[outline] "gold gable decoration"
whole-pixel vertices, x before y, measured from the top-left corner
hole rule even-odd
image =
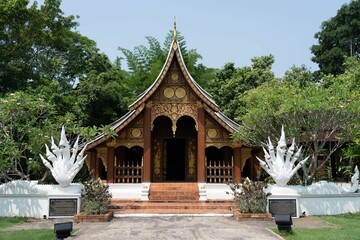
[[[154,104],[152,108],[151,117],[151,123],[152,129],[150,130],[153,130],[153,123],[156,118],[160,116],[166,116],[170,118],[172,122],[173,126],[172,127],[173,133],[175,136],[176,128],[176,124],[178,119],[183,116],[188,116],[194,119],[195,123],[195,129],[198,130],[198,120],[197,122],[198,114],[198,106],[195,104],[185,104],[165,103],[162,103],[158,104]]]

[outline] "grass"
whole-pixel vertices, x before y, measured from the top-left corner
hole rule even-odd
[[[40,240],[38,239],[45,240],[52,240],[56,239],[54,233],[52,229],[36,229],[32,230],[28,230],[12,231],[0,231],[0,239],[5,240],[20,240],[18,239],[25,240]]]
[[[27,221],[27,218],[15,217],[10,218],[6,217],[1,217],[0,220],[0,239],[5,240],[40,240],[38,239],[47,240],[52,240],[56,239],[54,234],[53,229],[46,229],[26,230],[12,231],[4,230],[4,228],[12,226],[21,224]]]
[[[28,218],[18,217],[1,217],[0,220],[0,229],[1,229],[15,225],[21,224],[25,222],[27,219]]]
[[[351,240],[360,239],[360,214],[343,214],[345,215],[327,216],[320,216],[319,218],[323,220],[336,225],[336,227],[330,228],[303,229],[293,229],[289,232],[279,232],[277,229],[273,231],[288,240],[292,240],[303,239],[310,240],[314,239],[338,240],[344,239]]]

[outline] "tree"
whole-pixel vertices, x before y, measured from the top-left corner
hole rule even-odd
[[[17,92],[8,95],[0,99],[0,181],[16,179],[30,179],[30,174],[33,170],[33,175],[40,167],[40,161],[35,161],[42,148],[41,144],[45,142],[45,137],[48,133],[51,123],[51,117],[54,113],[54,109],[52,105],[48,103],[43,99],[37,96],[27,94],[23,92]]]
[[[358,132],[358,128],[357,124],[360,120],[359,115],[359,104],[357,100],[360,96],[358,91],[354,91],[350,86],[353,86],[354,80],[345,84],[345,79],[349,80],[349,72],[345,72],[344,74],[337,77],[328,77],[327,81],[334,84],[322,85],[314,83],[309,83],[306,87],[300,88],[297,81],[284,82],[278,79],[263,83],[258,88],[245,92],[244,99],[246,113],[237,119],[241,124],[239,132],[235,137],[236,140],[243,141],[245,144],[258,146],[264,144],[268,136],[275,140],[283,124],[288,136],[296,137],[296,142],[301,143],[306,150],[306,154],[311,156],[310,163],[305,173],[308,179],[304,179],[310,182],[318,179],[319,168],[320,170],[330,161],[333,154],[337,150],[346,142],[350,141]],[[320,155],[322,159],[320,163]]]
[[[164,47],[162,47],[159,41],[152,37],[146,37],[149,47],[143,46],[145,45],[136,46],[133,51],[119,47],[119,49],[125,57],[130,74],[130,77],[128,81],[128,87],[133,90],[134,97],[146,90],[156,78],[161,71],[164,64],[173,39],[172,30],[167,35],[164,43]],[[186,47],[186,42],[179,32],[177,34],[177,39],[186,65],[190,73],[190,74],[199,76],[201,74],[196,74],[196,62],[201,59],[201,55],[197,53],[195,49],[187,50]],[[202,67],[198,68],[203,71]]]
[[[111,123],[121,116],[126,113],[128,104],[134,98],[127,84],[126,73],[122,71],[119,65],[111,64],[107,56],[103,54],[94,54],[92,58],[90,58],[88,63],[90,67],[86,78],[82,79],[75,90],[75,95],[77,99],[75,103],[78,108],[76,111],[82,117],[84,126],[93,126],[91,125],[99,126]]]
[[[274,75],[270,68],[274,62],[274,56],[272,55],[267,56],[255,57],[251,59],[252,63],[251,67],[246,66],[241,68],[235,68],[233,63],[226,64],[223,69],[218,70],[216,74],[216,78],[210,81],[208,88],[214,99],[220,106],[224,114],[233,119],[237,116],[242,114],[243,110],[242,96],[245,91],[256,88],[257,86],[274,78]]]
[[[313,73],[304,65],[303,65],[299,67],[294,66],[285,72],[284,76],[282,79],[283,82],[289,84],[296,85],[300,88],[303,88],[307,86],[311,83],[317,82],[316,78],[315,78]]]
[[[332,73],[330,74],[338,75],[344,72],[345,68],[343,64],[345,62],[346,56],[353,56],[360,60],[360,0],[353,0],[348,4],[344,4],[338,11],[336,15],[328,20],[323,22],[321,26],[321,31],[315,34],[315,38],[318,39],[318,44],[311,47],[311,50],[314,56],[311,60],[319,64],[320,72],[326,74]]]
[[[47,81],[56,81],[61,84],[64,91],[70,91],[73,86],[79,77],[83,75],[86,65],[87,59],[93,52],[97,52],[95,42],[85,37],[74,31],[77,24],[74,20],[75,16],[65,16],[60,8],[61,0],[46,0],[38,9],[36,1],[28,8],[29,0],[9,0],[0,2],[0,26],[2,26],[0,33],[0,94],[20,90],[24,90],[30,87],[35,88],[41,85],[45,85]]]

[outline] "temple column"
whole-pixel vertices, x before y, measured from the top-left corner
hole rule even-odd
[[[198,177],[197,181],[200,182],[206,182],[205,165],[205,112],[203,107],[199,108],[198,109],[198,124],[197,145],[197,159],[198,165],[197,169]]]
[[[93,177],[97,178],[98,177],[97,174],[98,171],[96,167],[97,158],[97,154],[96,151],[89,151],[88,153],[87,151],[88,158],[89,156],[89,170],[90,172],[93,171]]]
[[[241,183],[242,179],[241,172],[241,144],[236,144],[234,147],[234,160],[233,173],[234,171],[233,177],[233,181],[237,183]]]
[[[114,158],[115,148],[116,141],[112,141],[107,143],[107,183],[114,183]]]
[[[145,107],[144,114],[144,128],[143,132],[144,140],[144,154],[143,169],[142,182],[150,182],[151,180],[151,107],[152,106],[148,105]]]

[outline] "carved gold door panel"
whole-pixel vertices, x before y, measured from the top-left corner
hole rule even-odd
[[[152,181],[157,182],[168,181],[183,182],[196,181],[197,172],[196,169],[196,139],[190,138],[156,138],[153,140],[152,163]]]

